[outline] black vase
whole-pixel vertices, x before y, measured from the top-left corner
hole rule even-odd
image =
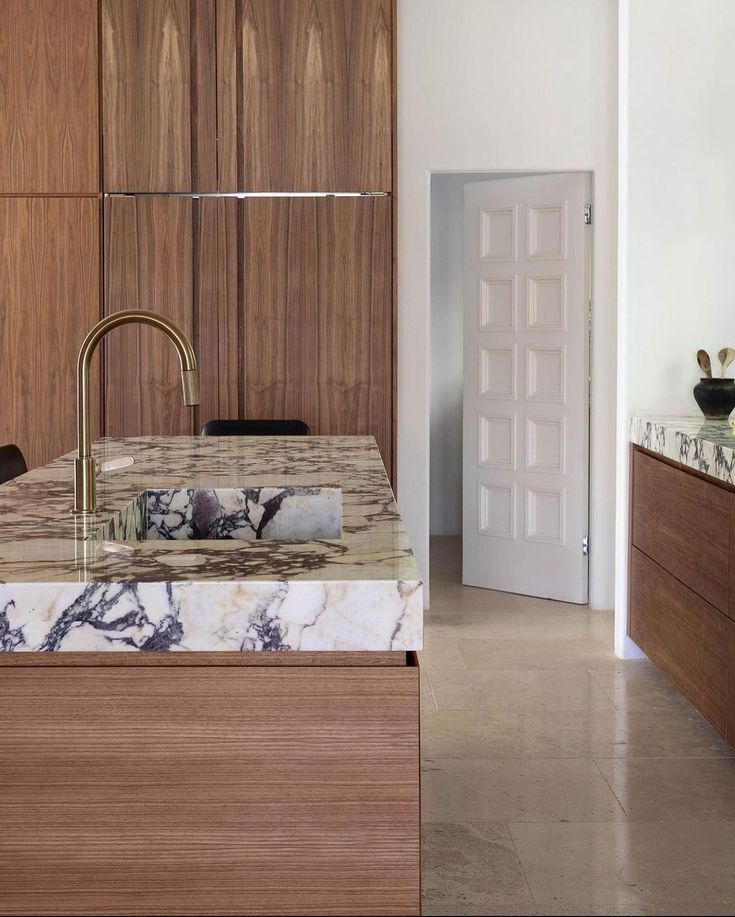
[[[715,420],[727,420],[735,407],[735,380],[731,378],[702,378],[693,389],[694,397],[705,418]]]

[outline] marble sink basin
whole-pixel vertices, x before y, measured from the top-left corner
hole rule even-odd
[[[340,488],[318,487],[269,487],[232,488],[150,488],[142,492],[95,533],[95,540],[108,541],[178,540],[284,540],[309,541],[340,538],[342,530],[342,494]]]

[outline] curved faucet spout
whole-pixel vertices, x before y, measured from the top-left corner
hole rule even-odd
[[[75,460],[75,493],[74,512],[78,514],[93,513],[96,509],[96,468],[91,448],[90,395],[90,363],[97,345],[108,332],[121,325],[133,323],[145,324],[162,330],[171,340],[177,351],[180,364],[184,404],[189,406],[199,404],[199,383],[197,361],[191,342],[180,328],[161,315],[146,310],[124,310],[111,314],[103,319],[90,330],[82,342],[77,361],[77,444],[78,454]]]

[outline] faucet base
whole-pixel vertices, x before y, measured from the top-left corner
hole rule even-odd
[[[72,511],[75,514],[93,514],[96,510],[96,484],[97,464],[93,456],[75,457],[74,464],[74,473],[75,495],[74,507]]]

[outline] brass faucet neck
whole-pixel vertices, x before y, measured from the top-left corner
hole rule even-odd
[[[92,513],[96,510],[96,465],[92,455],[90,405],[90,366],[92,357],[99,343],[108,332],[121,325],[134,323],[149,325],[163,331],[173,343],[177,351],[181,368],[184,403],[188,405],[199,404],[198,370],[196,356],[191,342],[180,328],[161,315],[146,310],[124,310],[107,315],[89,331],[82,342],[77,361],[77,457],[75,461],[75,497],[74,512],[79,514]]]

